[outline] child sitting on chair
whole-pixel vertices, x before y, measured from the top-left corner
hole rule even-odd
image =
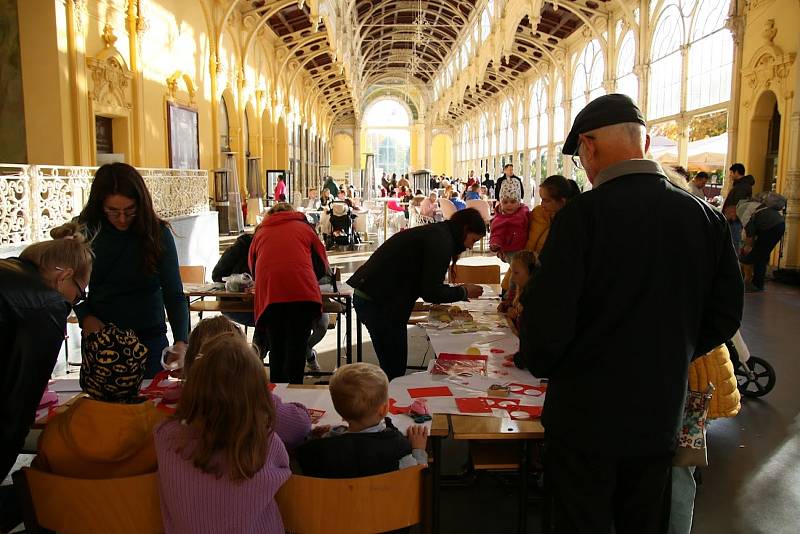
[[[56,415],[49,421],[39,440],[39,452],[33,467],[62,476],[87,479],[128,477],[156,471],[157,465],[152,429],[167,416],[139,394],[144,373],[148,350],[131,331],[123,330],[108,323],[101,331],[84,336],[80,384],[86,396],[77,399],[63,412]]]
[[[408,429],[407,437],[400,433],[388,417],[388,377],[378,366],[366,363],[355,363],[340,367],[330,380],[330,394],[336,410],[348,425],[333,428],[320,439],[311,440],[298,448],[296,454],[303,475],[326,478],[351,478],[381,474],[408,467],[427,464],[427,454],[425,450],[428,431],[424,426],[413,426]]]
[[[513,259],[510,267],[512,287],[516,288],[511,304],[505,313],[509,326],[515,335],[519,336],[519,332],[520,320],[522,312],[522,306],[519,301],[520,294],[530,279],[539,267],[539,263],[536,253],[527,250],[523,250],[516,254]],[[517,352],[513,357],[514,364],[521,369],[525,367],[523,360]]]
[[[184,388],[176,413],[171,419],[156,428],[154,436],[157,451],[161,508],[166,532],[260,532],[277,534],[284,532],[281,516],[275,498],[276,493],[291,475],[287,451],[275,432],[276,412],[265,370],[256,352],[241,335],[230,333],[217,336],[204,343],[189,369]]]
[[[305,441],[311,430],[311,419],[305,406],[297,402],[283,403],[277,395],[270,395],[275,411],[275,432],[282,441],[287,449],[292,449]],[[221,315],[201,320],[190,333],[183,369],[183,376],[187,377],[191,369],[204,345],[209,341],[221,335],[234,335],[246,341],[245,337],[240,327],[226,317]]]

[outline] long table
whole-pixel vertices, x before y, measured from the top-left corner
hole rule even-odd
[[[215,284],[198,284],[186,283],[182,285],[187,301],[192,299],[217,298],[217,305],[213,311],[226,312],[253,312],[254,301],[252,292],[232,292],[224,289]],[[346,363],[353,363],[353,353],[352,349],[353,341],[352,321],[353,313],[353,290],[348,286],[340,287],[322,286],[321,296],[337,302],[344,307],[341,311],[332,312],[344,317],[345,327],[345,357]],[[362,325],[356,313],[356,362],[363,362],[363,330]],[[340,351],[340,345],[341,341],[340,328],[341,321],[337,321],[337,366],[341,364]]]
[[[487,376],[451,377],[430,374],[434,361],[428,365],[428,372],[417,373],[396,379],[390,386],[390,391],[403,400],[402,386],[425,387],[447,385],[455,396],[473,397],[486,395],[487,387],[494,383],[519,383],[536,386],[544,383],[526,371],[502,365],[505,358],[519,350],[519,340],[504,323],[504,318],[496,312],[499,286],[485,287],[484,296],[459,306],[468,310],[482,327],[476,331],[464,331],[463,325],[445,326],[422,322],[418,326],[424,328],[435,354],[452,353],[461,354],[478,351],[487,357]],[[447,413],[452,439],[461,440],[519,441],[521,446],[519,462],[520,476],[518,511],[518,531],[524,533],[527,529],[528,447],[531,441],[543,440],[544,429],[539,418],[517,419],[497,409],[486,415],[462,415],[452,397],[438,397],[426,399],[434,412]],[[545,393],[532,398],[526,395],[511,392],[507,398],[520,399],[520,403],[531,406],[543,406]],[[441,479],[441,462],[433,462],[433,484],[439,484]],[[438,503],[434,503],[434,533],[440,523]],[[434,495],[438,494],[439,488],[434,486]],[[439,439],[432,441],[435,446]]]

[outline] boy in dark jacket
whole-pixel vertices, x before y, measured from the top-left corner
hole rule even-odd
[[[406,438],[399,432],[388,417],[388,377],[378,366],[366,363],[356,363],[343,366],[334,374],[330,382],[330,392],[334,406],[347,424],[329,430],[323,438],[310,441],[298,448],[296,453],[303,475],[327,478],[351,478],[381,474],[408,467],[427,464],[427,454],[425,450],[427,439],[427,428],[420,426],[409,427]]]

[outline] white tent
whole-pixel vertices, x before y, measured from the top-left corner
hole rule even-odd
[[[724,167],[727,154],[728,142],[728,136],[726,132],[718,136],[711,137],[691,142],[688,145],[688,167],[692,170],[712,170]],[[666,147],[662,150],[651,149],[651,153],[656,160],[663,164],[667,164],[674,165],[678,164],[678,150],[677,145],[673,147]]]

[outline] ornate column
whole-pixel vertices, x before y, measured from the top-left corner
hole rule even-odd
[[[143,71],[140,59],[141,40],[148,28],[148,24],[140,10],[140,2],[136,0],[129,0],[126,21],[129,39],[130,70],[133,74],[131,89],[133,103],[131,127],[132,133],[131,148],[133,165],[144,165],[144,146],[143,127],[145,120],[143,90],[144,82]]]
[[[356,118],[353,128],[353,144],[354,148],[353,161],[353,174],[350,181],[356,188],[363,190],[363,182],[361,178],[361,126],[360,121]]]
[[[737,152],[738,136],[739,110],[741,97],[742,79],[741,72],[744,38],[744,17],[736,13],[736,2],[731,2],[730,15],[726,22],[726,28],[730,31],[734,44],[734,52],[732,66],[732,88],[730,102],[728,108],[727,132],[728,136],[728,146],[725,169],[735,162],[739,160]],[[725,193],[730,189],[730,184],[726,181],[724,189]]]
[[[424,154],[423,159],[424,165],[421,167],[430,170],[431,166],[432,133],[432,126],[427,120],[424,124]]]
[[[531,171],[529,147],[530,143],[530,119],[528,116],[529,111],[526,111],[522,119],[522,126],[524,131],[523,148],[522,146],[523,158],[522,170],[523,176],[523,183],[528,184],[525,188],[526,192],[525,200],[528,202],[535,199],[534,182],[531,178]],[[525,109],[529,109],[526,105]]]
[[[73,141],[73,165],[90,165],[94,163],[94,149],[89,124],[94,124],[94,117],[90,117],[87,94],[88,89],[86,68],[86,28],[88,24],[88,14],[85,0],[69,0],[66,4],[66,28],[69,64],[72,131]]]

